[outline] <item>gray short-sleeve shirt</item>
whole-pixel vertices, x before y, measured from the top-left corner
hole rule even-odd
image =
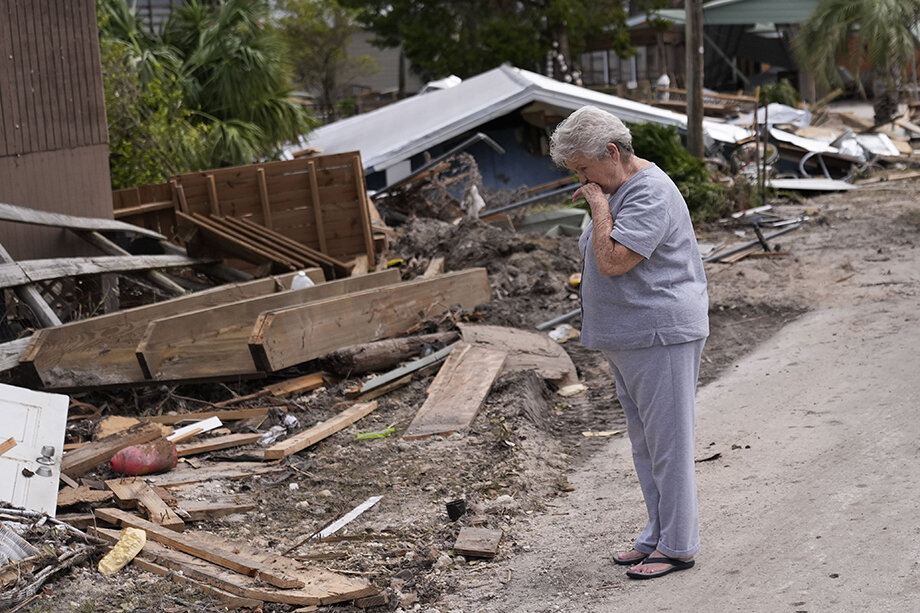
[[[578,241],[584,262],[581,288],[582,304],[582,343],[589,348],[616,350],[643,348],[659,344],[669,345],[706,338],[709,333],[707,281],[686,203],[673,181],[657,166],[651,165],[638,172],[623,184],[609,200],[614,223],[611,238],[643,256],[643,260],[627,273],[617,276],[605,276],[598,270],[592,246],[593,222],[589,225]]]

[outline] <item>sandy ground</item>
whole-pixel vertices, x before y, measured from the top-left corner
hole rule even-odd
[[[698,393],[698,478],[704,544],[696,568],[652,581],[632,581],[611,560],[612,552],[628,546],[646,520],[626,438],[612,438],[568,479],[575,490],[544,513],[530,520],[520,555],[471,580],[466,593],[479,596],[458,606],[457,611],[504,612],[659,610],[666,611],[920,611],[920,521],[915,484],[920,480],[920,420],[916,419],[920,394],[918,299],[920,290],[916,188],[890,185],[821,198],[807,205],[826,217],[824,228],[786,238],[786,248],[796,254],[795,266],[765,274],[763,290],[786,287],[781,277],[790,273],[812,310],[773,335]],[[754,279],[768,268],[753,264],[733,269]]]

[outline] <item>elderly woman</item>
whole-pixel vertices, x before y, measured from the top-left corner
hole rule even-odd
[[[627,576],[645,580],[692,567],[700,545],[694,462],[694,400],[702,350],[709,332],[707,283],[687,206],[674,182],[654,164],[633,154],[630,130],[616,117],[589,105],[574,112],[552,134],[550,153],[555,162],[577,173],[581,185],[572,199],[584,198],[590,206],[592,221],[579,240],[584,263],[582,278],[582,344],[602,351],[612,368],[618,397],[625,412],[634,463],[647,509],[648,522],[630,550],[614,554],[615,563],[628,566]]]

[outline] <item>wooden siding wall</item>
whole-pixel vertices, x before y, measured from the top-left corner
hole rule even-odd
[[[94,0],[0,0],[0,201],[41,210],[84,216],[112,218],[108,164],[108,141]],[[81,241],[64,239],[61,232],[15,224],[0,224],[0,242],[17,259],[73,255],[86,251]]]

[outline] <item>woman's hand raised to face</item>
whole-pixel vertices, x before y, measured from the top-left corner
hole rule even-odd
[[[602,189],[597,183],[587,183],[576,190],[573,195],[573,202],[583,197],[587,201],[592,211],[592,217],[596,215],[596,211],[599,206],[603,210],[608,210],[609,205]]]

